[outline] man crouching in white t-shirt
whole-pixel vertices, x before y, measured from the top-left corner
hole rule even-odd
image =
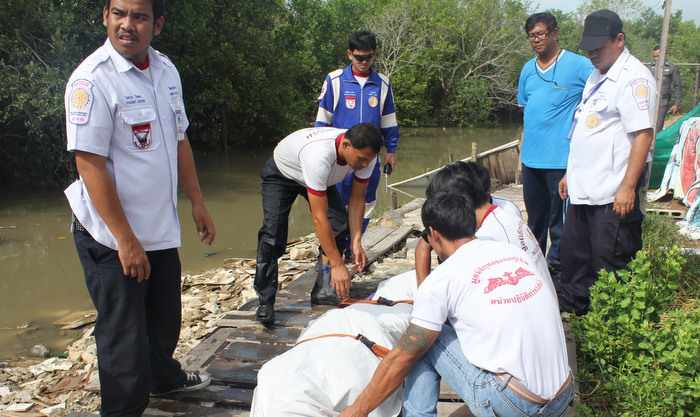
[[[539,273],[546,278],[546,285],[552,285],[546,261],[541,251],[539,244],[527,225],[523,220],[517,207],[508,200],[500,199],[494,199],[490,193],[490,176],[487,170],[477,163],[459,161],[447,165],[433,177],[426,191],[426,196],[430,199],[433,195],[443,192],[464,194],[472,201],[475,207],[476,225],[476,237],[480,239],[501,241],[516,245],[530,255],[534,261]],[[418,242],[415,252],[417,285],[420,285],[430,272],[430,257],[431,249],[425,237]]]
[[[274,306],[278,281],[278,258],[283,254],[287,244],[288,218],[293,203],[299,194],[308,200],[316,235],[319,240],[322,252],[327,261],[318,266],[319,274],[311,296],[312,304],[336,303],[349,295],[351,276],[342,258],[347,240],[348,230],[355,268],[360,271],[365,268],[366,256],[361,244],[361,227],[365,206],[365,193],[382,141],[381,131],[370,123],[354,125],[350,130],[331,128],[310,128],[297,131],[284,138],[276,147],[272,158],[268,160],[261,172],[262,190],[263,224],[258,234],[257,261],[254,286],[260,302],[255,315],[257,320],[268,326],[274,322]],[[355,174],[347,213],[343,202],[335,187],[350,171]]]
[[[473,206],[468,197],[458,194],[441,193],[428,199],[422,209],[422,221],[428,228],[427,238],[431,246],[444,261],[429,275],[418,289],[413,308],[411,323],[397,345],[380,363],[369,384],[348,408],[341,412],[340,417],[365,417],[404,382],[404,417],[436,416],[440,382],[441,378],[460,395],[475,416],[561,416],[573,398],[574,390],[567,356],[564,332],[555,296],[527,254],[517,247],[503,242],[482,240],[474,237],[476,223]]]

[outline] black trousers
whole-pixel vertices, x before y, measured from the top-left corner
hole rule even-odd
[[[94,334],[96,339],[101,393],[101,417],[140,416],[147,407],[150,393],[165,390],[183,382],[186,377],[179,364],[173,357],[180,332],[181,318],[181,267],[177,249],[146,252],[152,268],[150,278],[140,283],[135,279],[124,276],[117,252],[95,241],[89,233],[77,227],[73,234],[78,254],[85,273],[87,288],[98,314]]]
[[[288,238],[288,220],[291,207],[299,194],[308,200],[306,188],[294,181],[283,176],[275,164],[274,159],[270,158],[264,166],[261,173],[262,191],[263,224],[259,231],[258,236],[256,275],[254,285],[260,304],[274,304],[278,285],[278,258],[284,253]],[[326,194],[328,199],[328,216],[335,238],[337,247],[342,255],[348,245],[347,211],[340,195],[334,186],[327,188]]]
[[[556,274],[560,271],[559,247],[563,221],[563,202],[559,196],[558,185],[565,173],[564,169],[536,169],[522,165],[523,194],[528,218],[528,226],[536,238],[542,251],[547,257],[547,261],[551,271]],[[551,244],[547,254],[547,242],[548,232]],[[556,280],[557,276],[551,277]]]
[[[624,268],[642,246],[642,214],[637,203],[633,211],[622,219],[612,211],[612,204],[596,206],[569,204],[562,234],[560,255],[562,267],[562,272],[559,282],[555,282],[561,310],[575,313],[580,315],[586,313],[590,307],[589,290],[596,280],[598,272],[602,269],[614,271]]]

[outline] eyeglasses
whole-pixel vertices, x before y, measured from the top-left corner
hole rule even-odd
[[[428,227],[426,227],[421,233],[420,235],[423,240],[427,243],[429,244],[428,235],[429,237],[430,232],[430,228]]]
[[[549,33],[550,32],[535,32],[537,33],[532,32],[534,33],[529,33],[527,34],[527,38],[531,41],[543,39],[545,39],[548,37]]]
[[[370,60],[374,58],[374,54],[360,55],[352,54],[353,59],[354,59],[359,62],[365,62]]]

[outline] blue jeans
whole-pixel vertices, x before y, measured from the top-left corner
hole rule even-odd
[[[439,387],[441,377],[462,398],[475,417],[514,417],[529,416],[558,417],[564,415],[574,395],[574,388],[572,383],[544,406],[523,399],[506,387],[504,382],[492,373],[471,365],[463,354],[453,326],[444,325],[441,334],[428,352],[415,365],[405,381],[404,408],[404,417],[437,417],[437,404],[439,396]]]

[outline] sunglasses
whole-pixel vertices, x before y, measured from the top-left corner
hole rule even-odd
[[[429,244],[428,237],[430,233],[430,228],[428,227],[426,227],[421,233],[420,235],[423,240],[427,243]]]
[[[354,59],[359,62],[365,62],[370,60],[374,58],[374,54],[362,55],[360,55],[352,54],[353,59]]]

